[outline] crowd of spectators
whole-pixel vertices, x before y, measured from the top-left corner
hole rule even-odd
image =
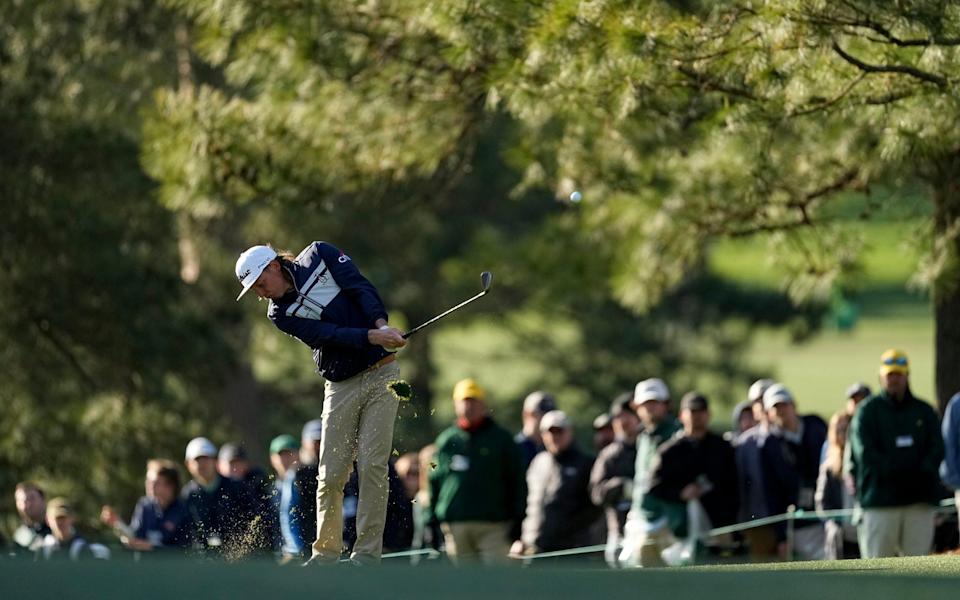
[[[938,504],[953,492],[960,501],[960,392],[951,399],[941,420],[931,405],[913,396],[909,384],[909,363],[906,354],[892,349],[882,354],[876,394],[861,382],[851,386],[829,424],[816,415],[801,414],[799,401],[785,385],[766,378],[753,383],[733,412],[731,430],[720,436],[708,398],[695,390],[682,395],[674,411],[673,396],[663,379],[647,378],[614,399],[609,410],[592,421],[592,449],[579,444],[573,422],[550,393],[535,390],[523,401],[521,430],[514,436],[492,415],[484,387],[472,378],[458,382],[452,393],[456,421],[429,446],[389,461],[387,482],[389,493],[383,552],[409,551],[413,562],[441,556],[457,564],[505,564],[514,559],[541,557],[599,560],[599,548],[609,567],[663,566],[724,556],[757,561],[922,555],[933,551]],[[317,462],[324,424],[318,419],[305,423],[299,440],[288,434],[276,436],[269,445],[270,473],[254,465],[242,443],[224,443],[220,448],[203,436],[189,441],[183,456],[189,479],[182,483],[180,467],[172,460],[152,459],[145,466],[144,493],[125,522],[116,507],[104,506],[99,517],[128,550],[141,554],[183,552],[230,558],[260,556],[298,564],[309,558],[316,531]],[[43,559],[110,558],[109,546],[88,541],[77,531],[77,515],[68,499],[46,497],[38,483],[18,483],[14,495],[21,524],[11,536],[12,553]],[[343,549],[348,554],[356,539],[359,488],[355,468],[343,491]]]

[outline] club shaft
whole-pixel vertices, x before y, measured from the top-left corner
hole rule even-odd
[[[403,334],[402,338],[406,339],[414,333],[433,323],[447,315],[478,299],[486,294],[488,292],[485,290],[438,315],[418,326]]]

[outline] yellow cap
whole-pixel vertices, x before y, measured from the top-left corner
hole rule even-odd
[[[455,386],[453,392],[453,398],[455,401],[470,398],[483,401],[485,398],[485,392],[477,383],[474,379],[469,378],[459,381]]]
[[[909,373],[909,364],[907,356],[904,352],[894,349],[889,349],[881,355],[880,375],[885,375],[891,373],[900,373],[906,375]]]

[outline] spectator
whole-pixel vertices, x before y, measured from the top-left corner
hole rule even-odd
[[[414,452],[408,452],[397,458],[394,464],[395,469],[399,477],[403,484],[407,499],[412,502],[416,500],[420,487],[420,468],[418,454]]]
[[[187,505],[192,524],[191,541],[196,548],[217,552],[222,552],[233,557],[242,556],[260,548],[258,525],[253,522],[254,512],[254,499],[247,486],[231,479],[219,476],[216,469],[217,449],[208,439],[199,437],[191,440],[186,449],[185,462],[192,479],[184,487],[180,495]]]
[[[594,459],[580,450],[575,442],[571,423],[564,412],[556,410],[546,413],[541,419],[540,428],[545,449],[535,457],[527,472],[527,507],[520,540],[515,541],[511,549],[511,556],[568,549],[595,543],[590,532],[599,515],[589,496],[589,478]]]
[[[14,532],[13,537],[15,551],[34,553],[41,547],[44,538],[52,532],[46,521],[46,507],[45,494],[38,484],[30,481],[26,481],[17,484],[15,490],[15,504],[21,523]]]
[[[960,510],[960,391],[949,400],[944,413],[942,428],[945,450],[945,458],[941,468],[941,475],[944,483],[955,492],[955,501],[957,509]]]
[[[639,418],[633,409],[633,392],[625,392],[614,400],[610,411],[615,440],[600,452],[591,471],[590,486],[591,498],[596,506],[603,508],[606,518],[606,542],[605,559],[612,568],[618,566],[618,552],[630,506],[636,457],[636,441],[640,426]]]
[[[413,505],[414,534],[412,544],[412,549],[425,549],[429,548],[439,551],[443,546],[443,534],[437,521],[431,518],[430,491],[429,476],[437,468],[436,457],[437,448],[435,444],[429,444],[421,449],[417,455],[420,473],[419,490]],[[413,556],[410,561],[414,564],[419,564],[420,556]]]
[[[821,418],[815,415],[798,416],[794,398],[788,389],[780,384],[773,384],[764,392],[763,400],[770,424],[770,433],[761,451],[768,508],[772,514],[786,513],[790,506],[808,511],[815,510],[815,491],[819,470],[821,449],[825,441],[827,426]],[[798,557],[807,560],[823,559],[825,536],[823,524],[815,520],[802,520],[795,523],[794,530],[793,549],[787,546],[786,527],[783,523],[775,527],[778,555],[782,558]]]
[[[123,523],[113,508],[105,505],[101,512],[101,520],[105,523],[121,533],[121,542],[134,551],[152,551],[157,549],[184,548],[190,543],[190,517],[185,502],[178,497],[180,486],[180,475],[172,461],[153,459],[147,462],[145,481],[145,495],[139,499],[134,509],[129,526]]]
[[[226,443],[219,449],[217,466],[220,475],[241,483],[247,487],[254,500],[254,517],[259,525],[248,542],[259,551],[270,551],[276,546],[280,536],[278,514],[273,503],[275,481],[260,467],[252,463],[245,447],[240,443]]]
[[[870,388],[863,383],[857,382],[848,387],[846,391],[846,401],[844,407],[844,412],[852,418],[859,404],[870,395]],[[848,473],[849,463],[849,445],[845,445],[846,450],[842,462],[846,466],[843,472],[840,476],[846,480],[845,484],[849,492],[853,490],[855,486],[849,477],[844,477],[844,473]],[[829,439],[824,442],[822,449],[820,461],[821,465],[826,461],[827,457],[828,447],[830,443]]]
[[[413,524],[412,503],[406,496],[405,489],[392,461],[388,461],[387,466],[388,471],[387,480],[388,491],[387,498],[387,509],[382,538],[382,551],[387,553],[408,550],[411,546],[413,534]],[[357,539],[358,511],[361,496],[356,463],[343,490],[343,537],[346,550],[352,553]]]
[[[315,419],[309,421],[303,426],[301,436],[300,465],[314,465],[318,464],[322,434],[322,419]]]
[[[318,463],[322,434],[322,419],[316,419],[307,422],[302,429],[301,437],[300,460],[296,468],[296,482],[300,499],[299,512],[302,539],[312,544],[316,537],[317,512],[316,508],[318,484]]]
[[[544,449],[539,426],[542,416],[548,412],[556,409],[556,404],[552,395],[546,392],[537,390],[531,393],[524,400],[522,412],[522,430],[513,438],[520,448],[522,461],[524,470],[528,469],[535,455]]]
[[[815,503],[817,511],[844,509],[854,509],[855,499],[846,486],[843,479],[845,451],[849,426],[852,416],[845,409],[833,415],[829,424],[827,438],[827,451],[825,460],[821,464],[816,488]],[[851,522],[851,517],[837,517],[827,519],[824,524],[826,538],[824,552],[826,559],[833,560],[859,557],[856,528]]]
[[[737,521],[746,522],[770,516],[765,490],[765,482],[762,453],[769,431],[769,421],[763,406],[763,394],[774,382],[770,379],[759,379],[750,386],[747,393],[756,425],[742,433],[734,442],[739,488],[740,507]],[[777,557],[777,541],[775,528],[771,525],[761,525],[743,531],[743,536],[747,542],[752,561],[767,561]]]
[[[710,417],[708,398],[696,392],[689,392],[682,398],[680,418],[684,429],[659,448],[653,463],[643,501],[643,506],[653,531],[666,531],[660,524],[665,522],[671,535],[662,535],[654,538],[658,546],[656,554],[651,553],[651,561],[655,564],[674,536],[682,538],[688,536],[687,503],[694,501],[700,502],[710,522],[705,528],[725,526],[735,522],[738,505],[736,468],[733,448],[720,436],[709,431]]]
[[[924,555],[930,552],[934,533],[934,507],[940,499],[938,468],[945,453],[937,415],[929,404],[913,396],[909,386],[909,365],[907,355],[898,350],[888,350],[881,355],[880,378],[881,390],[862,403],[853,417],[850,436],[852,472],[855,478],[857,498],[864,512],[858,531],[861,552],[865,559],[898,555]]]
[[[312,518],[313,514],[304,514],[302,510],[303,499],[297,481],[297,465],[300,446],[294,437],[284,433],[274,438],[270,445],[270,462],[276,474],[272,503],[277,515],[277,522],[279,526],[279,545],[283,562],[301,557],[311,541],[303,537],[303,520]]]
[[[593,422],[593,441],[594,451],[599,452],[608,445],[614,441],[615,437],[611,421],[611,417],[609,413],[604,413],[597,416]]]
[[[847,401],[845,407],[846,413],[852,417],[860,403],[871,395],[871,389],[865,383],[857,382],[848,387],[846,394]]]
[[[666,385],[661,379],[651,378],[638,383],[634,392],[634,406],[644,427],[638,437],[631,507],[625,526],[625,537],[624,548],[619,559],[624,565],[641,566],[642,547],[648,542],[649,522],[642,507],[643,495],[652,463],[658,448],[681,429],[681,425],[669,412],[670,393]]]
[[[733,410],[732,427],[730,441],[735,442],[742,434],[758,425],[753,412],[753,401],[748,399],[737,404]]]
[[[102,559],[110,559],[110,552],[107,547],[96,543],[90,543],[78,534],[75,527],[75,515],[69,503],[63,498],[54,498],[46,506],[46,519],[51,532],[46,535],[39,550],[40,555],[46,560],[64,558],[75,561],[87,558]]]
[[[245,447],[239,443],[229,442],[221,446],[218,453],[217,470],[221,476],[232,479],[236,481],[247,481],[248,476],[254,469],[250,461]],[[265,479],[265,476],[260,469],[256,469],[260,475],[260,479]]]
[[[443,533],[447,553],[457,564],[478,561],[487,565],[505,562],[511,540],[519,533],[526,495],[520,451],[508,431],[497,424],[489,414],[484,390],[471,378],[457,382],[453,392],[454,409],[457,419],[456,425],[444,430],[437,439],[436,468],[429,473],[429,505],[432,519],[439,523]]]

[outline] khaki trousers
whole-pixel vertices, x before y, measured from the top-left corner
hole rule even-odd
[[[440,524],[444,536],[445,546],[447,555],[457,564],[479,562],[485,565],[507,564],[507,557],[509,550],[508,536],[510,523],[506,522],[454,522]]]
[[[916,504],[908,506],[900,507],[864,509],[862,520],[858,529],[859,542],[862,558],[890,557],[899,555],[908,556],[921,556],[929,554],[932,548],[934,533],[934,508],[926,504]]]
[[[323,563],[339,561],[343,546],[343,490],[356,458],[359,478],[359,500],[357,510],[357,537],[351,557],[362,562],[379,562],[381,554],[388,494],[388,462],[391,451],[398,400],[387,387],[390,382],[399,379],[399,364],[393,362],[376,369],[368,370],[342,382],[326,382],[322,416],[323,430],[319,459],[317,501],[317,538],[313,545],[313,560]]]

